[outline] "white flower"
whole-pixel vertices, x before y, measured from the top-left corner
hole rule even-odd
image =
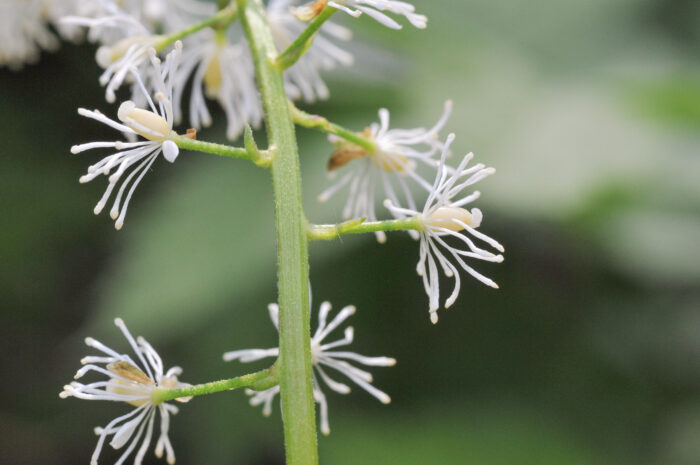
[[[155,25],[156,29],[162,30],[164,34],[176,33],[188,27],[197,22],[215,15],[217,11],[217,7],[215,2],[192,0],[149,0],[144,2],[143,0],[133,0],[137,7],[141,6],[145,18]]]
[[[79,27],[62,23],[61,19],[68,15],[75,14],[79,7],[81,0],[43,0],[43,8],[44,14],[47,20],[57,31],[62,38],[76,42],[83,38],[82,30]]]
[[[227,115],[227,138],[234,139],[240,135],[247,124],[257,128],[263,120],[262,104],[255,81],[255,68],[246,41],[241,37],[238,30],[222,35],[206,29],[186,39],[187,48],[182,57],[182,64],[176,78],[178,91],[174,95],[175,122],[181,119],[182,96],[186,84],[192,76],[192,89],[189,102],[189,121],[194,128],[208,127],[213,122],[205,99],[216,99]],[[315,45],[293,66],[285,71],[284,78],[287,95],[293,99],[303,98],[307,102],[328,97],[329,92],[320,75],[321,70],[331,69],[339,64],[348,65],[352,63],[352,55],[336,46],[329,38],[349,40],[351,31],[331,23],[327,23],[315,40]],[[273,0],[268,6],[268,17],[273,35],[280,50],[285,49],[304,28],[305,24],[294,17],[289,11],[290,0]]]
[[[91,459],[91,465],[96,465],[99,455],[108,436],[113,436],[109,444],[115,449],[120,449],[129,443],[116,465],[121,465],[141,442],[134,461],[134,465],[140,465],[152,439],[156,412],[160,412],[160,434],[155,447],[155,455],[159,458],[166,452],[167,462],[171,465],[175,463],[175,456],[168,434],[171,414],[176,414],[178,410],[176,406],[166,403],[155,404],[152,399],[152,393],[157,388],[180,388],[190,386],[177,380],[182,371],[180,367],[172,367],[164,373],[163,363],[159,355],[147,341],[141,337],[134,339],[121,319],[116,319],[115,324],[121,330],[137,357],[137,362],[126,354],[120,354],[96,340],[89,337],[85,339],[85,344],[103,354],[84,357],[81,361],[83,367],[75,374],[75,379],[79,379],[89,372],[94,372],[105,375],[108,379],[85,384],[74,382],[65,386],[60,394],[61,398],[73,397],[89,400],[102,400],[127,403],[135,407],[131,412],[113,419],[104,427],[94,428],[99,438]],[[190,401],[188,397],[176,399],[181,402]]]
[[[342,214],[343,218],[365,218],[370,221],[377,221],[376,206],[377,184],[381,184],[384,192],[383,198],[389,198],[397,206],[406,206],[415,210],[416,205],[407,180],[412,180],[428,192],[433,188],[418,172],[419,165],[428,166],[432,171],[436,166],[437,161],[433,158],[444,146],[438,138],[438,132],[444,127],[451,112],[452,104],[447,100],[442,117],[431,129],[420,128],[412,129],[389,129],[389,111],[385,109],[379,110],[380,124],[374,123],[362,134],[368,138],[373,139],[377,147],[377,152],[369,153],[360,147],[333,136],[329,138],[338,148],[329,160],[328,169],[332,171],[348,163],[353,162],[352,169],[319,196],[319,201],[325,202],[345,186],[349,184],[349,194]],[[384,242],[387,236],[382,232],[378,232],[377,236],[378,242]],[[394,183],[398,184],[398,192],[394,187]]]
[[[499,263],[503,261],[503,255],[493,253],[479,247],[468,237],[466,233],[484,242],[500,252],[504,252],[503,246],[493,239],[477,231],[483,217],[482,212],[474,207],[470,212],[462,207],[479,198],[481,192],[475,191],[457,199],[463,190],[495,172],[494,168],[488,168],[479,163],[467,169],[467,165],[473,157],[472,153],[466,154],[456,169],[452,169],[445,164],[450,145],[454,139],[454,134],[450,134],[445,144],[433,187],[422,211],[398,207],[388,198],[384,204],[396,218],[402,218],[419,216],[424,227],[420,234],[420,256],[416,272],[422,277],[425,290],[429,298],[429,309],[431,321],[436,324],[440,297],[438,263],[446,276],[455,278],[455,284],[452,294],[445,300],[445,308],[449,308],[457,299],[460,288],[460,278],[458,268],[450,259],[465,271],[483,283],[494,288],[498,288],[497,284],[475,270],[465,262],[463,258],[470,258]],[[447,237],[453,237],[458,240],[456,245],[451,245],[446,242]],[[438,246],[445,250],[445,254]]]
[[[319,98],[323,100],[329,98],[329,91],[319,72],[335,69],[338,65],[345,66],[351,66],[355,60],[352,54],[344,50],[335,44],[333,40],[348,42],[353,35],[350,30],[332,22],[326,21],[314,39],[314,44],[294,65],[285,71],[284,76],[285,86],[288,96],[294,100],[302,99],[309,104]],[[307,26],[290,12],[291,0],[272,0],[268,6],[268,17],[271,30],[277,46],[280,51],[284,51]]]
[[[372,375],[368,372],[351,365],[349,360],[368,366],[394,366],[397,360],[387,357],[366,357],[353,352],[330,350],[353,343],[354,334],[352,326],[345,328],[344,338],[331,342],[323,343],[325,338],[357,310],[352,306],[346,306],[327,324],[327,319],[332,305],[328,302],[323,302],[319,308],[318,326],[311,340],[312,361],[314,370],[313,379],[313,397],[320,407],[321,432],[326,435],[330,433],[327,400],[320,386],[319,377],[332,390],[341,394],[349,394],[350,387],[331,378],[326,372],[324,367],[336,370],[383,403],[387,405],[391,400],[389,396],[372,385]],[[278,347],[270,349],[252,349],[227,352],[223,357],[225,361],[238,360],[245,363],[279,355]],[[271,402],[280,390],[279,385],[264,391],[258,392],[250,390],[245,391],[251,396],[250,404],[254,406],[264,404],[263,414],[267,416],[271,413]],[[277,304],[270,304],[268,308],[271,320],[279,332],[279,308]]]
[[[183,91],[192,74],[192,88],[189,105],[189,119],[191,126],[197,129],[211,125],[212,121],[205,98],[216,99],[224,110],[227,118],[227,138],[234,139],[240,135],[247,124],[257,128],[261,123],[263,116],[262,105],[255,82],[255,73],[254,66],[245,42],[233,44],[224,38],[214,37],[214,32],[208,30],[189,38],[187,50],[183,53],[181,66],[176,76],[174,100],[175,118],[177,122],[182,118],[181,111]]]
[[[139,24],[151,32],[158,30],[165,34],[178,31],[198,20],[211,16],[216,13],[216,6],[212,3],[193,0],[93,0],[85,1],[73,0],[79,2],[73,12],[75,16],[63,19],[71,22],[75,22],[91,27],[89,36],[90,40],[109,44],[130,35],[128,29],[117,23],[129,17],[131,22]],[[90,25],[89,20],[97,21]]]
[[[427,17],[423,15],[415,13],[415,7],[411,4],[406,2],[394,0],[319,0],[311,4],[295,9],[295,13],[298,17],[308,20],[312,18],[320,12],[325,5],[342,10],[354,17],[358,17],[365,13],[383,25],[393,29],[401,29],[402,26],[382,11],[386,11],[398,15],[406,17],[413,26],[423,29],[427,27]]]
[[[109,0],[93,0],[89,1],[78,1],[75,8],[65,14],[60,19],[60,24],[64,27],[87,27],[87,41],[107,44],[116,42],[122,39],[131,32],[129,28],[130,23],[139,28],[142,26],[139,23],[121,10],[118,6]],[[123,19],[125,24],[119,24]]]
[[[97,110],[91,111],[82,108],[78,110],[79,114],[94,119],[122,132],[134,140],[138,134],[147,140],[134,142],[94,142],[73,146],[70,151],[75,154],[94,148],[113,148],[117,151],[88,168],[88,173],[80,178],[80,183],[86,183],[101,175],[109,176],[109,184],[103,196],[94,208],[95,214],[99,214],[107,203],[114,188],[126,171],[136,164],[136,166],[122,183],[109,215],[115,220],[115,228],[120,230],[123,225],[128,206],[135,189],[160,153],[170,162],[174,162],[179,153],[178,146],[170,139],[176,134],[173,130],[172,87],[171,77],[175,72],[182,45],[177,43],[175,49],[167,56],[164,67],[151,49],[152,78],[158,91],[155,95],[155,103],[148,94],[141,78],[137,73],[132,73],[149,105],[151,110],[139,109],[133,101],[124,101],[118,111],[118,117],[121,123],[108,118]],[[122,201],[126,187],[131,186],[123,202]]]
[[[32,63],[38,61],[40,49],[54,50],[58,47],[59,43],[56,37],[49,29],[44,17],[44,0],[0,0],[0,67],[7,66],[13,70],[19,69],[26,63]]]
[[[62,24],[84,26],[88,27],[88,39],[104,43],[98,49],[95,56],[98,64],[104,71],[99,79],[100,84],[106,87],[106,100],[111,103],[116,100],[115,92],[119,89],[126,79],[140,73],[149,60],[149,49],[157,47],[162,37],[151,33],[150,28],[112,3],[104,0],[98,0],[95,4],[97,10],[93,12],[95,16],[71,16],[63,18]]]

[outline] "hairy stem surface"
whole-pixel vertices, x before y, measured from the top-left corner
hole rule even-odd
[[[271,168],[274,193],[278,263],[279,342],[280,353],[278,362],[287,465],[317,465],[318,459],[315,414],[312,386],[312,373],[310,339],[308,264],[308,247],[305,218],[302,205],[301,184],[298,152],[294,126],[288,105],[281,72],[275,65],[277,53],[261,0],[237,0],[240,20],[254,60],[257,78],[262,97],[269,142],[276,152]]]
[[[246,387],[256,390],[263,390],[277,385],[277,369],[274,364],[272,367],[264,370],[234,378],[206,383],[177,389],[157,388],[153,390],[152,399],[156,405],[171,400],[185,397],[211,394],[223,391]]]
[[[422,231],[424,227],[419,217],[392,220],[369,222],[362,220],[351,220],[340,224],[322,225],[310,225],[308,228],[308,237],[310,241],[321,240],[333,240],[338,238],[342,235],[392,231],[402,231],[413,230]]]
[[[371,138],[366,137],[358,133],[345,128],[329,121],[325,118],[320,116],[307,113],[297,108],[291,101],[289,104],[294,122],[300,126],[321,131],[326,133],[335,135],[344,139],[364,149],[369,153],[376,153],[378,149],[376,142]]]

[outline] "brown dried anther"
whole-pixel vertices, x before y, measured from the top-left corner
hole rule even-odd
[[[310,21],[317,17],[323,10],[326,6],[328,0],[318,0],[314,2],[309,4],[294,8],[290,8],[292,14],[300,20],[306,22]]]

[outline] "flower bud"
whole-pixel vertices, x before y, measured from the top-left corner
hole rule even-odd
[[[134,102],[130,101],[125,101],[120,106],[118,112],[118,118],[126,125],[146,139],[155,141],[167,138],[171,132],[171,128],[165,119],[159,115],[148,110],[137,108]]]
[[[425,219],[425,223],[431,227],[448,229],[456,232],[465,229],[463,224],[476,229],[480,226],[483,216],[480,210],[475,208],[470,211],[460,207],[440,207],[428,217]]]
[[[377,167],[387,172],[402,172],[407,168],[409,168],[409,160],[405,156],[395,153],[382,152],[381,150],[373,154],[370,154],[370,158]]]

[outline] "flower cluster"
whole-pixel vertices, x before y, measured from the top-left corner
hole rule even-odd
[[[135,190],[161,153],[172,164],[182,148],[200,150],[255,160],[259,152],[249,130],[263,122],[263,107],[254,76],[258,73],[267,111],[277,104],[290,111],[277,127],[293,122],[325,131],[335,148],[327,167],[332,177],[341,169],[347,171],[318,197],[325,202],[347,186],[348,195],[342,215],[360,232],[375,231],[379,242],[387,240],[383,230],[406,229],[420,243],[417,270],[428,296],[430,320],[436,324],[441,301],[447,309],[459,298],[462,270],[489,286],[497,288],[496,283],[471,267],[466,259],[503,262],[503,246],[478,230],[484,217],[479,208],[465,208],[481,195],[470,187],[496,171],[482,164],[468,166],[474,154],[465,155],[455,168],[447,165],[454,134],[443,141],[439,135],[446,125],[453,106],[449,100],[435,125],[410,129],[391,128],[389,110],[379,109],[379,120],[357,134],[321,118],[288,106],[287,98],[310,102],[328,97],[329,91],[321,76],[322,71],[353,64],[353,56],[337,44],[351,39],[350,30],[325,20],[338,10],[355,17],[367,15],[389,28],[400,29],[403,18],[417,28],[425,28],[428,20],[409,3],[395,0],[320,0],[300,6],[293,0],[268,0],[266,17],[271,27],[262,41],[251,30],[265,25],[259,3],[229,2],[201,2],[197,0],[65,0],[61,13],[73,12],[56,25],[59,34],[72,35],[86,27],[86,39],[99,44],[95,58],[104,71],[100,78],[108,102],[115,102],[122,87],[130,87],[131,97],[119,105],[116,121],[95,110],[79,109],[79,114],[122,132],[126,140],[89,142],[71,147],[74,154],[97,148],[109,149],[110,154],[88,168],[79,182],[86,183],[104,174],[109,184],[93,211],[98,215],[111,200],[110,215],[120,230]],[[85,357],[75,380],[92,371],[108,378],[86,384],[76,381],[64,387],[61,397],[124,402],[135,408],[94,431],[99,437],[91,462],[95,465],[107,438],[114,449],[124,449],[116,465],[122,464],[135,450],[134,465],[141,464],[153,438],[156,415],[160,412],[160,432],[154,454],[174,464],[174,453],[168,435],[170,417],[178,408],[164,401],[182,395],[197,395],[246,386],[251,405],[263,405],[263,415],[269,415],[281,387],[274,384],[295,374],[290,367],[308,359],[309,351],[297,351],[293,365],[278,348],[238,350],[224,353],[223,360],[249,362],[283,355],[271,369],[175,391],[190,386],[177,381],[182,369],[175,367],[165,372],[161,358],[144,338],[134,338],[119,318],[116,323],[137,357],[121,354],[89,337],[85,343],[102,354]],[[360,366],[394,366],[397,360],[387,356],[369,357],[342,348],[354,342],[354,328],[346,326],[341,339],[326,341],[357,309],[347,305],[331,318],[331,303],[323,302],[318,311],[318,325],[310,340],[301,341],[304,348],[310,343],[312,395],[320,410],[320,432],[330,434],[326,388],[343,395],[351,391],[348,380],[386,405],[392,399],[373,385],[373,375]],[[216,100],[227,116],[227,137],[233,139],[246,130],[244,149],[191,140],[174,130],[188,107],[190,124],[198,129],[213,124],[208,100]],[[18,33],[16,42],[0,45],[0,64],[19,62],[3,49],[49,47],[54,35],[46,29],[46,21],[55,22],[56,10],[42,8],[42,27]],[[277,168],[292,151],[284,150],[294,134],[279,138],[272,123],[268,151],[274,182],[278,186]],[[292,238],[303,243],[313,236],[314,228],[342,234],[341,227],[312,226]],[[376,208],[380,189],[384,206],[395,220],[379,222]],[[440,271],[455,283],[446,299],[440,293]],[[302,206],[277,202],[277,211],[293,211],[305,222]],[[279,305],[271,303],[267,310],[279,334]],[[27,15],[37,14],[32,8],[59,0],[26,0]],[[419,209],[414,190],[428,197]],[[281,234],[280,247],[296,247]],[[240,13],[245,31],[234,23]],[[300,201],[293,193],[282,199]],[[283,339],[291,327],[283,327]]]
[[[327,165],[332,178],[336,169],[349,165],[345,174],[318,197],[321,202],[327,201],[343,188],[349,185],[348,194],[342,214],[343,218],[377,221],[376,205],[379,188],[383,190],[385,207],[395,219],[416,219],[419,227],[408,231],[413,238],[420,240],[420,256],[417,269],[429,298],[429,310],[432,323],[437,323],[440,295],[438,266],[447,277],[455,279],[453,291],[445,301],[445,308],[449,308],[457,299],[461,285],[459,267],[489,287],[498,288],[495,282],[473,269],[464,259],[469,258],[498,263],[502,262],[504,249],[498,242],[477,230],[484,216],[479,209],[466,210],[462,207],[479,198],[480,193],[476,191],[460,196],[463,190],[496,171],[481,164],[466,167],[473,157],[472,152],[465,156],[455,169],[446,163],[454,137],[450,134],[444,144],[438,137],[439,131],[444,127],[451,112],[451,102],[447,100],[442,117],[431,129],[389,129],[389,112],[385,108],[379,111],[380,123],[374,123],[363,132],[354,134],[351,142],[334,135],[329,136],[329,140],[336,148]],[[423,208],[419,209],[413,196],[412,185],[425,191],[427,199]],[[477,245],[470,236],[486,244],[500,253],[490,252]],[[434,174],[435,181],[430,184],[419,170]],[[375,233],[380,244],[386,240],[386,233],[380,230]],[[456,246],[449,244],[453,240],[457,242]],[[434,159],[440,153],[440,160]]]
[[[216,100],[224,110],[228,119],[227,136],[231,139],[238,137],[246,125],[258,126],[262,119],[262,107],[254,81],[254,70],[247,45],[237,24],[224,30],[205,28],[183,37],[179,36],[180,32],[198,21],[216,14],[215,4],[194,0],[159,0],[131,1],[93,0],[89,2],[78,2],[71,16],[64,18],[61,24],[65,26],[83,26],[88,28],[88,39],[100,44],[95,59],[104,70],[99,82],[106,87],[106,99],[112,103],[116,98],[116,91],[125,83],[132,84],[132,92],[138,88],[131,76],[144,70],[148,65],[148,49],[155,48],[159,53],[173,43],[173,36],[182,39],[186,51],[183,55],[182,65],[173,79],[178,84],[174,107],[176,123],[182,119],[182,94],[187,83],[192,79],[192,89],[189,104],[189,123],[197,129],[211,125],[211,118],[207,105],[207,99]],[[347,42],[351,37],[350,30],[327,20],[316,36],[312,47],[284,75],[288,97],[308,102],[329,97],[329,91],[321,76],[321,72],[340,66],[349,66],[354,62],[353,55],[339,46],[337,42]],[[403,15],[417,27],[425,27],[426,17],[414,13],[413,6],[404,2],[381,0],[351,0],[338,2],[328,2],[327,6],[341,9],[357,17],[363,12],[392,28],[401,27],[382,11]],[[299,11],[310,7],[298,7],[295,0],[270,0],[267,5],[269,22],[277,47],[283,51],[306,26],[299,18]],[[324,1],[316,4],[315,9],[327,7]],[[235,10],[231,9],[230,22],[235,18]]]
[[[388,109],[379,109],[379,123],[374,123],[362,134],[374,143],[376,149],[372,152],[334,136],[330,136],[330,140],[337,148],[329,160],[328,167],[331,176],[335,176],[335,170],[349,163],[353,162],[344,175],[318,197],[324,203],[344,187],[349,185],[349,194],[342,213],[343,218],[365,218],[370,221],[377,221],[376,209],[378,184],[383,188],[383,198],[389,198],[396,205],[415,209],[416,205],[409,181],[413,182],[428,193],[433,187],[419,172],[423,169],[434,170],[437,163],[434,157],[443,149],[443,144],[438,137],[438,133],[446,124],[452,110],[452,102],[446,101],[442,116],[431,129],[419,128],[406,130],[389,128],[390,116]],[[377,236],[378,242],[384,242],[387,236],[382,232],[378,232]]]
[[[355,306],[345,306],[329,323],[327,320],[332,307],[329,302],[323,302],[319,308],[318,326],[311,339],[311,352],[314,371],[313,378],[313,395],[320,408],[320,427],[323,434],[328,435],[330,431],[328,416],[328,407],[326,397],[320,386],[319,379],[335,392],[346,395],[351,391],[349,386],[330,377],[326,372],[328,368],[338,371],[385,405],[391,401],[389,396],[372,385],[372,374],[354,366],[348,362],[353,361],[368,366],[394,366],[397,360],[389,357],[367,357],[353,352],[331,350],[353,343],[354,331],[352,327],[345,327],[343,339],[324,343],[324,339],[356,311]],[[279,355],[279,348],[251,349],[227,352],[222,357],[227,361],[238,360],[245,363]],[[279,385],[269,389],[259,392],[247,390],[248,394],[252,396],[250,401],[252,406],[263,405],[263,415],[268,416],[271,412],[271,403],[280,390]],[[270,318],[279,332],[279,306],[271,303],[268,307]]]
[[[95,148],[111,148],[117,151],[88,169],[80,182],[87,182],[102,174],[109,177],[108,187],[93,211],[97,214],[102,211],[125,172],[131,169],[118,190],[110,213],[117,229],[122,228],[128,206],[135,189],[161,152],[168,161],[174,162],[179,152],[173,127],[183,120],[184,95],[190,82],[189,122],[195,130],[213,123],[206,100],[213,99],[219,102],[227,117],[227,137],[235,140],[247,126],[258,127],[263,120],[263,110],[255,80],[255,67],[241,32],[233,23],[237,14],[234,3],[218,12],[213,4],[192,0],[161,0],[131,1],[93,0],[73,4],[74,15],[64,17],[60,23],[64,29],[86,27],[88,40],[99,43],[95,59],[104,70],[100,78],[108,102],[116,102],[118,89],[127,83],[131,88],[131,99],[120,105],[117,122],[94,110],[79,109],[80,114],[101,122],[125,133],[128,141],[86,143],[72,147],[73,154]],[[405,196],[408,208],[416,206],[404,178],[398,178],[398,195],[386,172],[400,172],[407,179],[413,179],[426,189],[430,186],[416,171],[417,165],[429,162],[441,146],[436,134],[443,126],[449,113],[449,104],[443,116],[434,128],[409,131],[388,129],[388,111],[380,110],[380,124],[374,124],[368,130],[376,142],[376,151],[364,154],[339,142],[336,159],[348,154],[367,155],[363,164],[322,195],[326,199],[349,182],[351,193],[345,212],[346,216],[359,215],[376,220],[374,191],[375,178],[381,178],[386,196],[398,203],[399,196]],[[350,40],[350,30],[326,21],[314,40],[315,45],[283,74],[288,97],[308,102],[329,97],[329,91],[320,75],[320,71],[353,64],[353,56],[334,42]],[[267,7],[271,31],[279,49],[284,50],[307,26],[292,13],[299,13],[292,0],[271,0]],[[321,8],[337,7],[356,15],[364,12],[373,17],[384,18],[383,10],[403,15],[418,26],[423,23],[410,4],[393,1],[358,0],[342,2],[320,3]],[[192,26],[193,22],[214,17],[223,25],[212,28]],[[161,68],[157,53],[173,45],[173,50],[166,56],[165,65]],[[416,145],[425,145],[425,151],[417,150]],[[378,240],[384,241],[384,233],[378,233]],[[191,33],[181,34],[190,25]],[[138,136],[144,137],[146,141],[137,141]]]
[[[61,398],[73,397],[88,400],[101,400],[127,403],[135,408],[128,413],[112,420],[105,426],[94,429],[99,438],[91,459],[91,465],[96,465],[101,451],[107,438],[111,436],[110,445],[117,450],[127,446],[117,463],[122,464],[140,443],[134,462],[135,465],[140,465],[152,440],[156,413],[160,413],[160,434],[156,443],[155,454],[159,459],[166,453],[167,462],[171,465],[175,463],[175,455],[168,435],[170,422],[170,415],[178,412],[177,406],[166,403],[154,403],[152,395],[155,389],[160,388],[172,389],[190,386],[177,380],[182,371],[181,367],[173,367],[166,371],[159,355],[143,337],[134,338],[121,319],[116,319],[115,324],[121,331],[136,355],[136,360],[126,354],[121,354],[92,338],[85,338],[86,345],[102,353],[85,357],[81,360],[82,368],[75,374],[75,379],[79,379],[91,371],[106,376],[106,380],[96,381],[86,384],[75,381],[65,386],[60,394]],[[178,398],[178,402],[187,402],[191,398]]]

